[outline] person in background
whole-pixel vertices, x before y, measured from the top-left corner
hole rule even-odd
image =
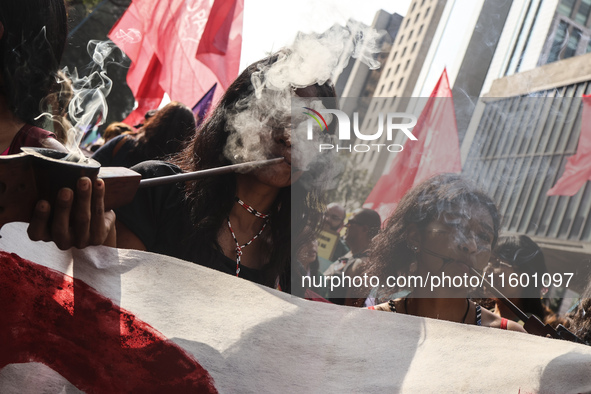
[[[314,277],[320,275],[319,271],[318,250],[318,242],[316,239],[312,239],[307,242],[298,250],[297,255],[297,261],[301,264],[302,274],[306,276]]]
[[[335,234],[337,234],[337,241],[329,260],[333,261],[340,257],[344,256],[349,250],[346,244],[339,234],[344,224],[344,221],[346,217],[346,210],[340,203],[333,202],[328,204],[324,213],[324,224],[323,229]]]
[[[130,126],[124,123],[120,122],[114,122],[109,125],[105,130],[103,137],[105,143],[109,142],[112,139],[120,135],[135,134],[135,130]]]
[[[95,152],[99,149],[106,143],[116,137],[121,135],[136,134],[134,128],[122,122],[113,122],[106,128],[104,132],[102,137],[93,144],[91,146],[89,149],[91,152]]]
[[[350,250],[329,267],[324,273],[325,276],[331,276],[335,275],[340,276],[344,275],[349,277],[362,276],[368,268],[369,248],[372,240],[377,234],[381,225],[381,220],[379,215],[376,211],[364,208],[360,208],[353,212],[347,222],[346,227],[345,241]],[[347,287],[334,288],[334,291],[328,294],[328,298],[331,302],[342,305],[357,306],[363,306],[363,302],[369,293],[370,289],[364,288]]]
[[[158,109],[153,109],[148,111],[144,114],[144,118],[142,122],[137,124],[133,126],[135,129],[139,129],[144,126],[145,123],[157,113]]]
[[[41,128],[45,120],[40,115],[48,110],[48,103],[46,99],[55,81],[67,37],[67,15],[64,0],[32,0],[28,1],[0,1],[0,154],[5,155],[21,153],[20,147],[44,147],[64,151],[65,147],[57,141],[55,134]]]
[[[178,102],[171,102],[156,112],[154,116],[150,117],[136,135],[126,134],[124,133],[111,139],[95,152],[92,157],[104,166],[129,167],[144,161],[151,160],[165,159],[181,151],[190,138],[195,132],[195,121],[193,113],[187,106]]]
[[[509,286],[509,279],[511,275],[519,277],[524,273],[531,278],[536,274],[539,279],[547,272],[543,253],[540,247],[526,235],[509,235],[499,237],[498,242],[492,253],[490,261],[485,269],[485,274],[503,275],[505,280],[505,286],[501,287],[501,280],[494,280],[495,287],[521,310],[529,316],[534,315],[546,323],[554,314],[544,303],[541,298],[545,293],[546,289],[541,286],[535,288],[532,281],[530,287]],[[499,316],[517,322],[522,325],[524,324],[499,298],[493,298],[494,304],[493,312]]]

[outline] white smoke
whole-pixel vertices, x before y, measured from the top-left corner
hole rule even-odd
[[[87,50],[92,60],[89,66],[90,73],[85,76],[80,76],[76,67],[71,73],[67,66],[61,71],[70,79],[73,92],[73,96],[68,107],[68,115],[73,126],[69,130],[66,148],[71,152],[79,152],[79,146],[86,131],[103,124],[108,114],[108,106],[106,100],[112,89],[112,80],[107,76],[106,65],[113,63],[121,64],[125,56],[110,39],[106,41],[90,40],[87,46]]]
[[[284,90],[291,87],[300,88],[316,84],[322,85],[330,80],[334,83],[349,61],[351,57],[358,59],[373,69],[379,68],[380,64],[373,56],[380,51],[379,42],[385,33],[379,32],[356,21],[350,20],[345,27],[336,24],[323,33],[299,34],[291,45],[284,49],[275,63],[253,74],[252,79],[258,99],[263,89]]]
[[[233,162],[253,161],[271,157],[270,149],[273,130],[280,128],[291,129],[292,149],[292,165],[297,162],[297,168],[304,170],[320,160],[326,161],[326,171],[332,179],[336,178],[337,172],[331,173],[329,159],[321,159],[318,150],[318,140],[308,141],[305,137],[308,118],[300,111],[292,111],[292,108],[308,107],[317,110],[325,108],[322,101],[318,99],[304,99],[296,95],[296,89],[318,84],[334,83],[351,58],[356,58],[375,70],[380,64],[374,57],[380,50],[380,41],[385,34],[350,19],[346,27],[335,25],[323,33],[299,34],[290,46],[279,51],[277,60],[268,66],[262,66],[250,76],[255,93],[238,104],[235,115],[229,115],[228,125],[230,134],[224,152],[225,156]],[[331,138],[325,134],[313,133],[321,139]],[[332,117],[328,115],[324,118],[330,124]]]

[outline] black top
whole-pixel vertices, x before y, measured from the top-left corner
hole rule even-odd
[[[135,139],[128,135],[120,135],[113,138],[98,149],[92,156],[93,159],[98,161],[104,167],[125,167],[129,168],[138,163],[138,161],[132,159],[130,153],[135,145]],[[120,142],[121,144],[115,154],[114,150]]]
[[[139,189],[133,201],[129,204],[116,210],[117,219],[130,229],[143,243],[148,251],[178,258],[234,275],[236,271],[236,260],[229,259],[213,245],[209,248],[199,247],[196,241],[196,233],[190,217],[190,211],[185,199],[184,183],[178,183]],[[157,161],[146,161],[131,168],[141,174],[143,179],[176,174],[182,172],[178,167],[168,163]],[[240,277],[264,285],[264,276],[262,271],[241,266]],[[214,205],[211,209],[218,209]]]

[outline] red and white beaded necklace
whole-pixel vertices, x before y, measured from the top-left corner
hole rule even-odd
[[[240,267],[241,257],[243,253],[242,249],[251,244],[264,230],[269,222],[270,214],[264,214],[257,211],[249,205],[245,203],[240,199],[236,197],[236,202],[246,210],[255,216],[260,218],[265,219],[265,221],[262,226],[258,233],[246,243],[242,245],[240,245],[233,230],[231,225],[229,216],[227,217],[227,221],[229,229],[236,245],[236,275],[238,278],[240,271]]]

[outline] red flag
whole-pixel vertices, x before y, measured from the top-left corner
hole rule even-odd
[[[363,206],[378,211],[382,217],[389,217],[400,200],[408,190],[430,177],[437,174],[446,172],[461,173],[461,162],[457,126],[453,101],[446,70],[442,74],[433,91],[412,132],[418,140],[407,142],[402,152],[396,154],[387,172],[381,176]]]
[[[195,57],[202,63],[211,69],[216,71],[216,75],[224,90],[231,84],[238,74],[242,40],[242,33],[244,0],[216,0],[212,7],[211,14],[206,26]],[[235,57],[233,54],[239,54]]]
[[[582,118],[581,125],[582,125],[576,154],[568,159],[563,175],[547,193],[548,196],[559,195],[572,196],[576,194],[580,188],[584,185],[587,180],[591,180],[591,95],[585,95],[582,97],[583,103]]]
[[[145,23],[136,4],[132,2],[123,16],[111,30],[109,37],[130,59],[132,63],[127,75],[127,83],[134,95],[138,104],[136,108],[123,122],[133,125],[143,122],[144,116],[147,111],[157,108],[161,101],[164,93],[159,84],[153,82],[158,80],[160,69],[159,61],[155,54],[149,41],[144,39],[146,30]]]
[[[134,0],[124,15],[108,35],[132,59],[132,66],[128,72],[127,81],[138,103],[136,110],[126,119],[126,123],[135,124],[137,119],[143,117],[146,111],[157,107],[165,91],[175,101],[191,104],[204,95],[214,83],[218,83],[223,89],[216,89],[214,101],[220,98],[223,92],[237,75],[240,55],[241,41],[243,0],[224,1],[216,0],[211,8],[209,1],[197,0]]]

